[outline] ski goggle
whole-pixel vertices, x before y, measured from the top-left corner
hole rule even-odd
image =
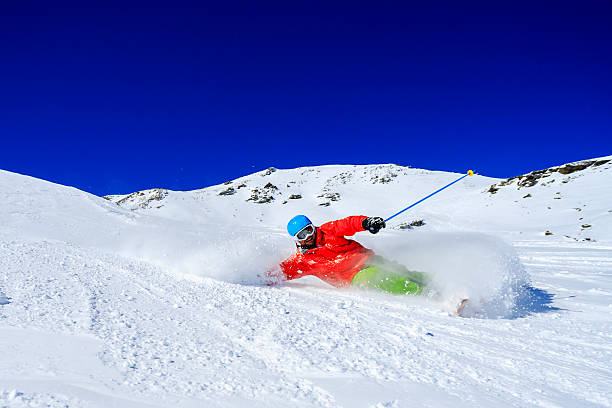
[[[305,227],[296,233],[294,237],[297,240],[301,241],[306,239],[315,234],[315,227],[311,224],[310,224]]]

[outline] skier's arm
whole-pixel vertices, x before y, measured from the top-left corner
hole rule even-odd
[[[362,215],[356,216],[350,216],[343,219],[338,220],[325,223],[319,228],[326,234],[337,236],[351,236],[358,232],[365,230],[362,224],[367,217]]]
[[[280,263],[280,271],[283,279],[288,280],[296,279],[306,275],[300,268],[300,263],[297,254],[294,254],[288,258],[284,261]]]

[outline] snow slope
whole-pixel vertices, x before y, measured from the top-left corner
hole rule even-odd
[[[461,175],[389,165],[337,166],[264,171],[221,185],[188,192],[153,190],[104,199],[70,188],[0,170],[0,406],[270,406],[371,407],[554,406],[573,407],[612,406],[612,278],[612,198],[610,161],[564,174],[551,170],[546,177],[505,181],[478,176],[468,178],[390,222],[388,228],[375,236],[361,232],[354,237],[383,255],[432,274],[443,299],[437,300],[335,289],[309,277],[274,287],[263,286],[260,275],[294,250],[283,228],[291,216],[302,212],[318,223],[352,214],[388,216]],[[455,297],[467,294],[475,300],[466,319],[447,312]],[[424,226],[400,228],[414,220],[423,220]]]

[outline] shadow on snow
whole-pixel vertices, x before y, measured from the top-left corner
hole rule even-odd
[[[537,313],[544,313],[565,310],[552,305],[555,294],[550,293],[545,290],[529,286],[522,286],[517,292],[514,301],[514,305],[510,308],[504,307],[503,302],[490,302],[483,306],[481,310],[473,311],[465,314],[465,317],[492,319],[513,319],[524,318]]]
[[[544,313],[563,310],[552,305],[553,299],[555,295],[542,289],[535,288],[531,286],[525,286],[519,293],[516,300],[515,313],[511,318],[516,318],[525,317],[537,313]]]
[[[10,302],[10,298],[8,298],[0,289],[0,306],[3,305],[9,304]]]

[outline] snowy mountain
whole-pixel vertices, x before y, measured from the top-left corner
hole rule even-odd
[[[156,189],[102,198],[71,188],[0,170],[0,406],[164,406],[333,407],[611,406],[612,312],[612,155],[547,169],[504,180],[476,175],[465,179],[389,222],[388,228],[378,234],[358,233],[355,238],[370,248],[409,267],[430,273],[441,300],[335,289],[310,276],[272,288],[262,284],[261,275],[295,250],[284,228],[289,217],[304,213],[317,223],[355,214],[386,217],[462,175],[389,165],[311,167],[286,170],[269,169],[216,186],[185,192]],[[472,299],[464,320],[449,312],[449,305],[463,295]]]
[[[122,196],[110,196],[104,197],[126,209],[181,220],[197,219],[203,221],[213,218],[229,223],[251,224],[257,222],[282,229],[289,218],[298,213],[312,214],[320,221],[356,214],[388,216],[410,203],[457,178],[458,174],[412,169],[389,164],[364,166],[326,166],[285,170],[270,169],[216,186],[188,192],[176,192],[160,189],[142,191]],[[426,219],[426,226],[435,230],[448,230],[452,225],[453,229],[507,234],[510,240],[522,239],[524,234],[530,237],[557,235],[564,241],[608,240],[612,233],[609,200],[612,175],[612,156],[571,163],[503,180],[475,176],[419,207],[392,224],[392,229],[406,227],[410,220]]]

